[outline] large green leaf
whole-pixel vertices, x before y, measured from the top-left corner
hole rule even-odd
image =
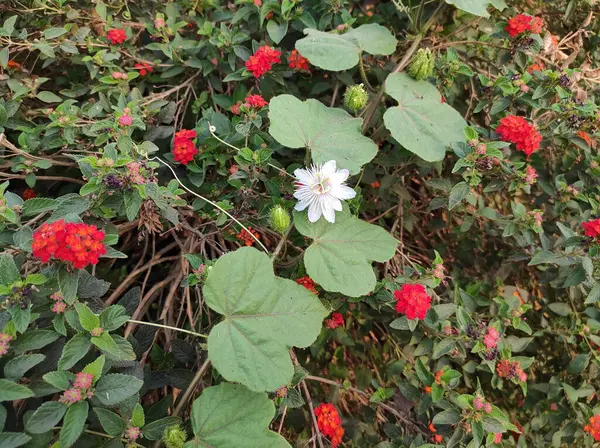
[[[196,445],[210,447],[279,448],[291,447],[281,435],[267,429],[274,416],[275,409],[272,401],[268,399],[267,394],[252,392],[241,385],[224,383],[217,386],[210,387],[204,390],[200,398],[194,401],[191,416],[192,424]]]
[[[464,141],[463,129],[468,125],[461,115],[449,105],[441,102],[441,95],[434,86],[425,81],[416,81],[406,74],[402,73],[395,73],[388,76],[386,83],[386,92],[398,102],[398,106],[389,108],[384,115],[384,122],[392,137],[408,150],[425,160],[430,162],[443,160],[447,146],[453,142]]]
[[[362,165],[367,163],[373,159],[377,153],[377,147],[373,141],[361,134],[362,119],[354,118],[345,111],[341,109],[327,107],[313,98],[303,102],[291,95],[284,94],[276,97],[271,100],[269,105],[270,133],[279,143],[290,148],[307,148],[311,151],[312,161],[319,163],[324,163],[330,160],[335,160],[339,169],[345,168],[354,174],[359,172]]]
[[[42,434],[50,430],[59,423],[67,410],[67,405],[57,401],[49,401],[42,404],[34,413],[26,423],[26,431],[33,434]]]
[[[112,406],[122,402],[136,393],[140,390],[143,384],[143,381],[133,376],[129,375],[115,373],[106,375],[101,378],[96,385],[96,396],[101,403],[108,406]]]
[[[239,382],[256,391],[272,391],[290,382],[293,376],[294,370],[289,354],[290,346],[306,347],[316,340],[327,312],[318,299],[306,289],[292,281],[275,277],[269,256],[253,248],[241,248],[220,258],[215,264],[204,286],[204,293],[208,306],[224,316],[224,320],[213,328],[208,337],[209,358],[220,373],[229,381]]]
[[[391,55],[395,50],[397,41],[387,28],[377,24],[367,24],[351,30],[344,34],[333,32],[328,33],[309,28],[304,30],[306,37],[296,42],[296,49],[314,65],[323,69],[334,71],[340,71],[349,69],[357,65],[362,52],[378,55]]]
[[[59,440],[61,448],[67,448],[73,445],[80,436],[84,429],[85,422],[88,415],[89,405],[87,401],[81,401],[74,404],[69,407],[64,418],[63,425],[60,432]]]
[[[10,401],[19,400],[27,398],[34,396],[34,393],[27,387],[23,385],[10,381],[6,379],[0,379],[0,402],[6,401]]]
[[[306,212],[294,212],[294,222],[299,232],[314,240],[305,253],[304,260],[308,274],[314,281],[328,291],[333,292],[339,292],[351,297],[358,297],[373,291],[376,283],[376,278],[371,265],[372,261],[384,262],[390,259],[395,253],[397,242],[390,234],[380,227],[364,222],[352,216],[344,206],[344,211],[336,213],[336,222],[332,224],[324,220],[313,223],[308,221]]]
[[[500,10],[504,9],[507,6],[504,0],[444,0],[449,4],[453,5],[457,8],[470,13],[474,15],[485,17],[489,17],[489,13],[487,11],[488,5],[491,4],[495,7]]]

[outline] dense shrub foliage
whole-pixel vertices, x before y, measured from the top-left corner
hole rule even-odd
[[[176,0],[168,2],[144,0],[4,0],[0,10],[0,447],[320,447],[591,447],[600,442],[599,368],[600,364],[600,168],[597,87],[600,82],[596,1],[420,0],[367,1],[335,0]]]

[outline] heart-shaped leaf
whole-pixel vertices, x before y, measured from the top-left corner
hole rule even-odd
[[[315,223],[309,223],[306,212],[294,212],[294,222],[299,232],[314,240],[305,253],[304,260],[308,274],[314,281],[328,291],[333,292],[339,292],[351,297],[359,297],[373,291],[376,283],[376,278],[371,265],[372,261],[384,262],[390,259],[395,253],[397,242],[390,234],[380,227],[364,222],[351,215],[345,206],[344,211],[336,213],[336,222],[332,224],[324,220],[320,220]]]
[[[290,382],[294,372],[288,349],[293,346],[307,347],[314,341],[320,332],[322,320],[328,313],[315,295],[292,281],[275,277],[269,256],[253,248],[241,248],[220,258],[215,264],[204,286],[204,293],[208,306],[224,316],[224,320],[213,328],[208,337],[208,351],[210,360],[226,380],[242,383],[254,391],[272,391]]]
[[[271,100],[269,105],[270,133],[279,143],[290,148],[300,148],[305,147],[311,151],[312,160],[317,163],[324,163],[330,160],[336,160],[338,168],[345,168],[354,174],[359,172],[362,165],[372,160],[377,153],[377,147],[373,141],[361,134],[362,119],[354,118],[345,111],[341,109],[327,107],[313,98],[303,102],[291,95],[279,95]]]
[[[320,68],[332,71],[341,71],[349,69],[358,64],[360,55],[363,51],[375,55],[389,55],[393,53],[397,45],[397,41],[387,28],[377,24],[367,24],[351,30],[344,34],[340,34],[336,32],[324,32],[309,28],[304,30],[307,37],[296,41],[296,49],[314,65]]]
[[[487,11],[488,5],[491,4],[497,9],[502,10],[507,7],[506,3],[502,0],[444,0],[449,4],[453,5],[457,8],[475,15],[483,17],[489,17],[489,13]]]
[[[290,448],[288,442],[280,435],[267,429],[276,412],[272,401],[263,393],[252,392],[241,385],[222,383],[222,384],[205,389],[200,397],[193,402],[191,417],[193,431],[195,435],[195,443],[201,446],[219,447],[272,448]]]
[[[443,160],[447,146],[453,142],[464,141],[463,129],[468,125],[461,115],[454,109],[446,103],[442,103],[440,94],[434,86],[425,81],[417,81],[402,72],[389,75],[386,81],[386,92],[399,102],[398,106],[389,108],[384,115],[384,122],[392,137],[408,150],[425,160],[430,162]]]

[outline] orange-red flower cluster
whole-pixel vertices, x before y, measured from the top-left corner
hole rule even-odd
[[[534,63],[528,67],[527,71],[531,74],[535,71],[543,71],[545,68],[544,64],[541,62],[536,62]]]
[[[502,378],[513,379],[517,379],[522,382],[526,381],[528,376],[523,370],[520,365],[520,361],[512,361],[503,359],[499,361],[496,367],[497,375]]]
[[[309,71],[309,60],[303,57],[295,48],[288,57],[288,66],[292,69],[299,71]]]
[[[256,241],[254,237],[256,237],[256,239],[260,239],[260,234],[254,230],[253,231],[252,227],[247,227],[248,231],[245,230],[247,229],[243,229],[236,235],[238,239],[240,239],[247,246],[252,246],[255,242]]]
[[[586,236],[591,237],[598,239],[600,239],[600,219],[596,219],[589,221],[581,223],[586,235]]]
[[[172,151],[175,161],[179,162],[186,165],[193,160],[198,151],[194,144],[193,140],[197,135],[195,130],[181,130],[175,134]]]
[[[244,106],[248,108],[255,108],[259,109],[268,105],[268,103],[262,96],[257,94],[252,94],[254,95],[248,95],[244,100]]]
[[[424,319],[431,305],[431,297],[427,295],[424,285],[418,284],[404,284],[400,290],[395,290],[394,295],[397,301],[395,308],[398,313],[406,314],[407,319]]]
[[[332,448],[335,448],[339,446],[342,440],[344,434],[344,430],[342,426],[340,417],[335,407],[329,403],[321,403],[315,410],[315,415],[317,418],[317,422],[319,431],[331,440]]]
[[[296,283],[304,287],[315,294],[319,294],[316,288],[317,284],[308,276],[305,276],[300,278],[296,279]]]
[[[544,25],[543,19],[538,17],[534,17],[524,14],[519,14],[514,17],[508,20],[507,25],[505,29],[511,37],[514,37],[525,32],[529,31],[534,34],[540,34]]]
[[[62,219],[51,224],[45,223],[34,233],[32,245],[33,255],[43,262],[49,261],[51,257],[71,264],[78,269],[84,268],[89,264],[97,264],[100,256],[107,253],[103,241],[106,234],[95,226],[82,223],[66,223]]]
[[[579,131],[575,134],[582,139],[591,147],[592,145],[592,141],[591,137],[587,132],[583,131]]]
[[[326,320],[325,322],[328,328],[333,329],[334,329],[340,326],[343,326],[345,322],[344,319],[343,315],[337,312],[334,312],[331,317],[331,318]]]
[[[511,142],[515,144],[517,149],[523,152],[529,157],[531,154],[539,149],[542,138],[534,125],[530,124],[522,117],[512,115],[508,115],[500,120],[500,124],[496,129],[496,131],[501,137],[505,141]]]
[[[587,432],[592,435],[595,440],[596,441],[600,441],[600,414],[597,414],[589,418],[589,424],[588,424],[584,427],[584,431]]]
[[[267,45],[260,47],[245,63],[246,69],[253,74],[255,78],[260,78],[272,68],[273,64],[281,62],[280,55],[281,57],[281,52]]]
[[[28,200],[37,197],[37,195],[34,189],[28,188],[26,188],[23,193],[23,199],[26,200]]]
[[[127,37],[125,30],[116,28],[108,31],[107,35],[107,39],[112,45],[120,44],[126,41]]]
[[[152,65],[148,64],[135,63],[134,68],[140,71],[139,72],[139,73],[142,77],[149,73],[150,73],[154,70],[153,69]]]

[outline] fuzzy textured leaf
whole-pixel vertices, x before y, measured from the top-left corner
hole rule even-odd
[[[463,129],[468,125],[461,115],[449,105],[441,102],[441,96],[435,87],[425,81],[416,81],[406,74],[402,73],[394,73],[388,76],[385,84],[386,92],[398,102],[398,106],[389,108],[384,115],[384,123],[394,139],[409,151],[429,162],[439,161],[443,159],[447,148],[451,143],[464,140]]]
[[[353,297],[359,297],[373,291],[376,283],[376,277],[371,265],[373,261],[384,262],[390,259],[395,253],[397,242],[390,234],[380,227],[362,221],[351,215],[345,206],[344,211],[336,213],[336,222],[332,224],[324,220],[320,220],[315,223],[309,223],[306,212],[294,212],[294,223],[300,233],[314,240],[305,253],[304,260],[308,274],[314,281],[328,291],[341,293]]]
[[[272,391],[290,382],[295,372],[288,352],[290,347],[307,347],[314,341],[320,332],[322,320],[328,313],[318,299],[304,288],[289,280],[275,277],[269,256],[253,248],[242,248],[223,256],[216,262],[204,287],[204,293],[208,306],[224,316],[224,320],[213,328],[208,337],[209,358],[217,369],[227,380],[241,383],[255,391]]]
[[[349,69],[357,65],[362,52],[377,55],[391,55],[395,50],[397,41],[387,28],[377,24],[366,24],[342,34],[335,32],[325,32],[309,28],[304,30],[306,37],[296,42],[296,49],[314,65],[325,70],[336,71],[341,71]]]
[[[201,396],[193,403],[191,417],[195,441],[201,446],[211,447],[280,448],[291,447],[281,435],[267,429],[276,412],[272,401],[263,393],[252,392],[241,385],[224,383],[217,386],[210,387],[204,390]]]
[[[276,97],[271,100],[269,105],[270,133],[279,143],[290,148],[306,148],[310,150],[313,163],[324,163],[330,160],[335,160],[339,169],[345,168],[354,174],[360,172],[361,166],[372,160],[377,153],[377,147],[373,141],[361,134],[362,119],[354,118],[345,111],[341,109],[327,107],[317,100],[311,99],[303,102],[291,95],[284,94]]]

